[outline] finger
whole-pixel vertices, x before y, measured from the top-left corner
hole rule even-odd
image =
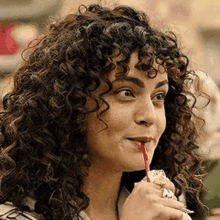
[[[174,194],[171,190],[164,188],[161,189],[162,195],[161,196],[162,198],[166,198],[170,199],[177,200],[176,196]]]
[[[159,185],[149,182],[143,181],[139,181],[141,182],[137,182],[133,185],[136,186],[138,186],[151,187],[160,191],[161,191],[161,187]]]
[[[213,215],[220,215],[220,208],[214,208],[216,209],[212,209],[211,212]]]
[[[136,182],[134,189],[132,191],[133,194],[137,192],[138,192],[139,195],[144,196],[151,194],[156,195],[157,195],[159,199],[161,196],[161,191],[160,187],[155,185],[154,183],[142,182],[138,182],[137,184]]]
[[[206,220],[220,220],[220,216],[208,216],[210,217],[206,218]]]
[[[146,181],[146,178],[143,179],[139,182],[137,183],[141,183],[152,184],[153,183],[154,185],[157,189],[161,189],[161,185],[158,184],[154,184],[154,182],[149,182]],[[136,186],[136,183],[135,184]]]
[[[167,178],[162,179],[164,180],[158,179],[157,178],[154,182],[155,184],[161,186],[161,188],[165,188],[171,190],[173,192],[175,192],[175,187],[173,183]]]
[[[171,199],[165,198],[161,198],[160,200],[162,204],[166,207],[173,208],[173,209],[182,210],[184,206],[184,204],[178,201]]]
[[[178,220],[182,220],[183,218],[183,212],[179,210],[173,208],[167,207],[164,209],[164,214],[166,219]]]

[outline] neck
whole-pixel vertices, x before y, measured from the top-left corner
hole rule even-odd
[[[95,165],[91,165],[89,169],[89,173],[88,177],[84,180],[83,190],[86,194],[89,197],[90,201],[89,207],[85,210],[86,214],[92,219],[117,219],[118,214],[117,211],[117,203],[120,187],[121,178],[122,174],[121,172],[116,172],[101,166],[101,170],[99,165],[97,168]]]

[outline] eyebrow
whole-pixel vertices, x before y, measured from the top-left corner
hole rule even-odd
[[[165,80],[158,82],[155,88],[155,89],[165,85],[168,84],[168,80],[166,78]]]
[[[128,81],[133,83],[137,85],[142,88],[144,87],[144,83],[139,79],[134,77],[126,76],[122,77],[124,78],[117,78],[111,83],[118,81]]]
[[[142,81],[139,79],[134,77],[126,76],[122,78],[118,78],[116,79],[111,83],[113,83],[117,81],[128,81],[133,83],[137,85],[142,88],[144,87],[144,85],[143,81]],[[156,89],[164,85],[168,84],[168,80],[166,79],[162,81],[161,81],[156,84],[155,89]]]

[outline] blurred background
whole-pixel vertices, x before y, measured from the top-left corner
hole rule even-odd
[[[220,50],[220,0],[214,0],[207,1],[195,0],[139,0],[135,1],[131,0],[59,0],[0,0],[0,72],[4,75],[15,68],[21,57],[21,52],[27,45],[31,41],[38,35],[43,32],[45,25],[50,21],[50,17],[63,16],[68,13],[75,12],[80,4],[99,3],[104,5],[127,4],[147,12],[152,22],[158,27],[164,30],[173,30],[179,38],[183,50],[190,58],[192,69],[200,70],[208,73],[217,84],[220,84],[220,64],[219,60]]]
[[[183,51],[190,59],[190,67],[195,70],[200,71],[203,82],[202,90],[209,94],[210,98],[210,105],[204,110],[198,113],[207,121],[205,127],[200,130],[201,136],[201,144],[209,151],[207,154],[210,160],[207,166],[208,176],[204,178],[206,189],[203,193],[202,198],[203,202],[211,208],[220,207],[220,167],[219,163],[220,153],[220,94],[219,90],[220,80],[220,0],[210,0],[208,1],[200,0],[113,0],[109,1],[99,0],[4,0],[0,0],[0,101],[4,95],[9,91],[12,85],[12,73],[21,59],[21,53],[27,46],[30,42],[43,33],[46,25],[51,21],[51,17],[55,17],[64,16],[69,13],[75,12],[80,4],[101,3],[102,5],[113,6],[119,4],[126,4],[147,12],[152,23],[157,27],[163,30],[172,30],[177,36]],[[202,219],[201,214],[198,218],[195,214],[194,219]],[[205,71],[208,75],[202,73]],[[192,209],[194,205],[192,202]]]

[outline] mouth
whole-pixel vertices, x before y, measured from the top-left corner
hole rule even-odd
[[[140,136],[142,137],[128,137],[127,140],[131,141],[134,145],[138,147],[139,150],[141,150],[141,146],[144,146],[145,148],[146,149],[149,144],[153,139],[152,137]]]
[[[149,162],[148,158],[147,149],[151,147],[149,146],[152,146],[151,142],[154,140],[152,137],[140,136],[138,137],[128,137],[127,140],[129,140],[134,145],[141,151],[142,151],[144,162],[144,163],[146,174],[147,181],[150,182],[149,177],[148,179]]]

